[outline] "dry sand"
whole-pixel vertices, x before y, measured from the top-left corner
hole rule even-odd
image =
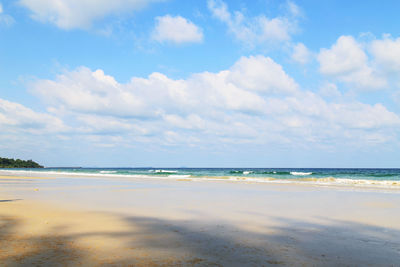
[[[6,180],[0,177],[0,266],[230,266],[267,266],[271,265],[294,266],[398,266],[400,262],[400,192],[396,190],[389,191],[348,188],[344,189],[291,185],[268,185],[221,182],[199,182],[134,179],[130,180],[78,178],[34,179],[30,177],[13,178],[9,175]]]

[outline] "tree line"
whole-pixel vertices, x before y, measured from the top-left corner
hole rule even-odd
[[[32,160],[28,160],[14,159],[4,158],[0,157],[0,168],[42,168],[44,167],[37,163]]]

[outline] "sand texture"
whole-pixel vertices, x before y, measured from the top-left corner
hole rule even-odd
[[[143,180],[75,178],[33,179],[28,177],[0,179],[0,266],[7,266],[319,266],[397,266],[400,262],[400,192],[395,191],[343,189],[305,186],[244,184],[224,182],[154,181]]]

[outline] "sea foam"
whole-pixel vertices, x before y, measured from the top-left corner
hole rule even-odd
[[[45,170],[0,170],[0,175],[30,176],[35,177],[35,176],[66,177],[81,177],[102,178],[147,179],[178,180],[182,178],[189,179],[195,181],[225,181],[251,183],[265,183],[288,184],[304,184],[328,186],[370,187],[377,188],[385,188],[400,189],[400,177],[396,180],[384,180],[358,179],[342,177],[306,177],[311,175],[313,172],[291,172],[292,178],[284,177],[286,178],[273,177],[263,176],[265,177],[248,176],[244,173],[248,171],[243,171],[241,176],[218,176],[204,175],[200,176],[196,175],[191,175],[186,173],[176,174],[179,171],[173,170],[160,170],[156,173],[155,171],[150,174],[134,174],[118,173],[118,171],[103,170],[98,172],[71,172],[60,170]]]
[[[292,171],[294,172],[290,172],[291,175],[302,176],[307,176],[312,174],[312,172],[298,172]]]

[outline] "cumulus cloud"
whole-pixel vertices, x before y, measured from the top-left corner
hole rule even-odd
[[[18,103],[11,102],[0,98],[0,125],[3,133],[6,132],[25,132],[37,134],[61,132],[67,130],[67,128],[61,120],[55,116],[44,113],[39,113],[32,110]]]
[[[371,66],[367,55],[364,51],[363,47],[351,36],[340,36],[335,44],[334,44],[328,49],[321,49],[317,58],[320,65],[320,72],[325,75],[335,78],[339,81],[351,84],[363,89],[377,89],[385,87],[387,83],[386,79]]]
[[[329,83],[326,83],[320,88],[319,93],[321,96],[328,97],[340,97],[341,95],[341,93],[338,89],[336,84],[327,82]]]
[[[372,135],[379,136],[382,142],[395,139],[400,125],[400,117],[380,104],[368,105],[356,101],[348,102],[329,102],[316,93],[301,89],[297,83],[286,73],[282,67],[270,58],[262,56],[241,57],[231,68],[216,73],[208,72],[196,73],[185,79],[172,79],[161,73],[152,73],[147,78],[133,77],[128,83],[120,83],[100,70],[93,71],[84,67],[58,75],[55,80],[37,80],[30,85],[30,90],[43,99],[48,106],[48,110],[67,121],[74,121],[76,131],[82,134],[115,137],[141,143],[146,142],[167,145],[200,145],[240,143],[264,144],[268,143],[281,144],[327,143],[340,140],[361,142],[360,136]],[[337,88],[331,84],[330,93],[338,93]]]
[[[49,80],[45,80],[38,82],[34,85],[34,90],[51,104],[59,105],[59,108],[67,107],[71,110],[87,113],[100,114],[108,114],[116,116],[146,116],[144,107],[144,103],[135,97],[112,77],[104,74],[103,70],[99,70],[92,72],[89,68],[81,67],[74,71],[64,74],[58,75],[56,81]]]
[[[318,57],[320,64],[320,70],[323,74],[332,75],[345,75],[352,72],[358,71],[359,69],[364,67],[367,61],[367,56],[361,47],[352,36],[340,36],[337,41],[330,49],[322,49]]]
[[[32,85],[31,89],[54,107],[62,108],[90,114],[103,114],[121,117],[158,117],[168,111],[179,112],[186,112],[190,110],[202,110],[205,104],[215,109],[229,109],[241,112],[262,112],[264,107],[264,101],[258,93],[272,93],[276,94],[291,93],[297,90],[298,85],[287,75],[279,64],[275,63],[272,59],[261,56],[254,57],[244,57],[237,61],[230,69],[216,73],[207,72],[194,74],[185,80],[173,80],[160,73],[153,73],[147,78],[133,77],[129,83],[123,84],[117,82],[113,77],[104,74],[102,70],[93,71],[84,67],[57,76],[57,80],[39,80]]]
[[[306,64],[310,61],[312,54],[306,46],[302,43],[298,43],[293,46],[293,51],[291,56],[292,60],[300,64]]]
[[[388,37],[381,40],[374,40],[371,44],[371,52],[376,62],[386,70],[392,72],[396,72],[400,71],[400,38],[395,39]]]
[[[72,29],[76,28],[85,29],[90,28],[93,22],[112,14],[124,13],[140,9],[151,2],[156,2],[161,0],[115,0],[111,1],[107,0],[56,0],[19,0],[19,4],[30,10],[32,18],[41,22],[47,22],[53,24],[62,29]]]
[[[197,42],[201,42],[203,39],[203,34],[201,29],[193,23],[185,18],[178,16],[164,15],[166,16],[158,17],[156,19],[156,25],[152,35],[153,39],[159,42],[170,42],[178,44],[184,43]]]
[[[234,64],[229,73],[228,79],[240,88],[252,91],[256,91],[270,93],[293,93],[297,90],[298,86],[293,79],[286,74],[281,65],[278,64],[270,58],[266,58],[262,56],[253,56],[251,57],[242,57]]]
[[[214,17],[226,24],[230,33],[238,40],[250,46],[254,46],[259,44],[272,43],[276,43],[288,41],[291,39],[291,34],[297,31],[297,22],[293,17],[298,15],[300,11],[294,3],[290,2],[288,9],[292,17],[284,16],[281,16],[273,18],[269,18],[264,15],[260,15],[255,17],[246,17],[243,13],[236,11],[232,14],[228,9],[227,4],[221,0],[208,0],[208,7]]]

